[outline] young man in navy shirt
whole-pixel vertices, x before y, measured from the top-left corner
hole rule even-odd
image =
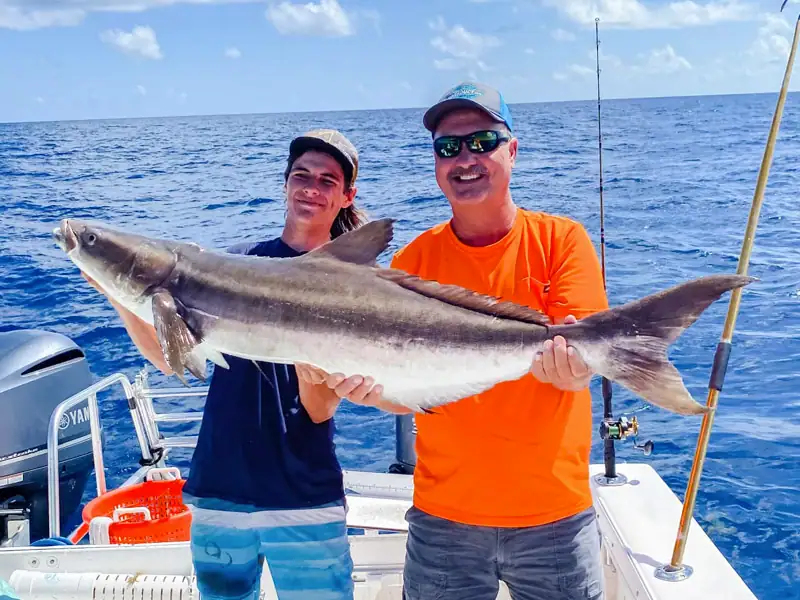
[[[184,501],[192,508],[191,548],[201,600],[258,599],[263,561],[267,561],[279,598],[348,599],[353,598],[352,565],[346,527],[342,471],[335,453],[333,416],[342,397],[361,387],[361,378],[345,381],[333,390],[307,366],[262,363],[226,356],[230,369],[214,367],[190,474],[184,488]],[[299,256],[362,224],[364,218],[354,203],[358,165],[358,152],[346,137],[335,130],[314,130],[291,141],[285,179],[287,211],[283,234],[269,241],[237,244],[227,251],[270,258]],[[142,354],[164,373],[172,373],[164,359],[153,328],[122,307],[115,305],[130,335]]]

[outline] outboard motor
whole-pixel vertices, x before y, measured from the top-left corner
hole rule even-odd
[[[28,516],[30,541],[49,537],[48,510],[47,442],[50,417],[58,404],[94,383],[83,351],[66,336],[37,329],[0,332],[0,542],[7,533],[9,515],[18,514],[20,509]],[[65,528],[80,504],[88,478],[93,468],[88,401],[83,401],[65,413],[59,424],[59,466],[61,527]]]
[[[412,474],[415,468],[417,458],[415,450],[416,435],[417,431],[413,414],[396,415],[395,431],[396,435],[396,457],[397,463],[391,465],[389,470],[391,473],[406,474]]]

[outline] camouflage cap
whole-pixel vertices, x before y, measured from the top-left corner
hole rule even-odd
[[[340,162],[348,186],[354,185],[358,172],[358,153],[355,147],[345,135],[334,129],[314,129],[292,140],[289,150],[290,162],[306,151],[313,149],[329,153]]]

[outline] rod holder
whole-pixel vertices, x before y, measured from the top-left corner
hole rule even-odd
[[[685,565],[681,565],[677,567],[673,567],[670,565],[662,565],[655,569],[654,575],[658,579],[669,582],[678,582],[686,580],[693,574],[693,570],[691,566]]]

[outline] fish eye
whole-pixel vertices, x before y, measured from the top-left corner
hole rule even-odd
[[[94,245],[97,239],[97,236],[93,233],[90,232],[85,235],[85,242],[89,245]]]

